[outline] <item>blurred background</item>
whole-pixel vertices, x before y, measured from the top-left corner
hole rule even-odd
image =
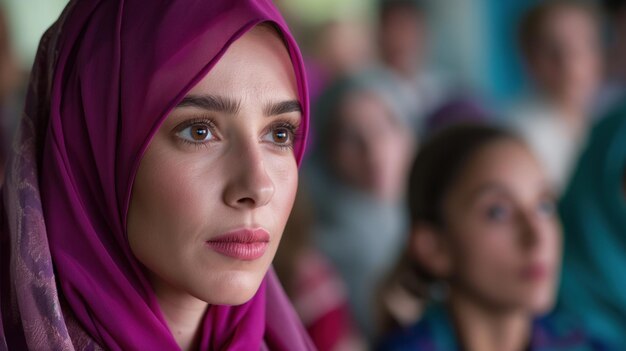
[[[420,2],[427,8],[429,50],[426,54],[429,66],[445,72],[447,76],[465,84],[496,101],[512,98],[524,88],[525,81],[516,43],[516,23],[525,9],[539,0],[498,1],[494,0],[433,0]],[[319,43],[330,38],[322,38],[324,33],[321,29],[335,23],[354,26],[356,41],[343,48],[345,56],[365,54],[357,50],[367,50],[351,46],[365,45],[372,51],[377,44],[373,32],[376,22],[378,0],[282,0],[277,2],[287,17],[292,28],[297,34],[304,51],[311,55],[322,45],[332,45],[332,43]],[[2,0],[13,48],[22,69],[28,70],[33,60],[41,33],[58,17],[67,0]],[[370,50],[367,55],[375,55]]]
[[[312,129],[297,201],[274,265],[292,301],[320,350],[365,350],[376,345],[381,335],[390,330],[389,316],[396,328],[412,324],[422,316],[424,301],[397,282],[407,278],[399,267],[406,250],[414,219],[410,217],[406,205],[409,170],[422,145],[441,129],[457,123],[485,123],[511,130],[522,137],[543,166],[557,202],[566,192],[590,137],[593,125],[622,103],[626,90],[626,1],[474,0],[275,0],[293,31],[305,57],[312,107]],[[8,148],[21,110],[29,71],[42,33],[58,16],[67,2],[62,0],[0,0],[0,88],[2,151]],[[602,335],[619,344],[618,332]],[[436,286],[428,289],[435,296],[442,295]],[[626,325],[612,324],[616,330]]]
[[[428,50],[426,54],[428,66],[444,71],[447,76],[465,84],[496,101],[512,98],[524,88],[525,82],[521,64],[517,54],[515,24],[523,11],[538,0],[501,1],[493,0],[441,0],[437,1],[421,1],[428,8],[426,14],[428,22]],[[342,33],[347,36],[354,35],[357,42],[351,43],[342,49],[346,53],[337,53],[337,55],[364,55],[358,50],[371,50],[361,60],[371,59],[377,44],[373,32],[376,25],[377,0],[283,0],[277,2],[287,17],[292,28],[297,34],[302,47],[310,55],[314,55],[315,50],[323,50],[319,45],[333,45],[328,38],[323,38],[324,32],[322,28],[328,28],[333,23],[354,26],[355,33]],[[22,69],[28,70],[33,61],[40,35],[58,16],[67,2],[63,0],[2,0],[13,48]]]

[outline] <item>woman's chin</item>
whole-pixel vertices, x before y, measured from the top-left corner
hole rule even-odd
[[[216,284],[210,284],[214,287],[207,287],[203,289],[203,293],[198,297],[210,304],[219,305],[227,305],[234,306],[244,304],[254,297],[260,287],[264,274],[234,273],[220,279],[223,280]]]

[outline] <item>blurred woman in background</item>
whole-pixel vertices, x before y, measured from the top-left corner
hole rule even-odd
[[[526,13],[521,22],[519,29],[519,41],[524,61],[533,85],[533,94],[512,108],[510,112],[512,127],[522,135],[539,158],[547,171],[550,180],[559,192],[566,185],[579,153],[580,145],[585,141],[593,103],[598,91],[602,73],[602,51],[600,37],[601,22],[598,11],[591,3],[581,0],[550,0],[541,3]]]
[[[381,277],[388,270],[398,253],[406,231],[406,217],[402,203],[406,177],[415,142],[409,124],[400,112],[396,111],[392,101],[368,73],[340,80],[322,96],[315,112],[316,138],[309,165],[305,170],[304,180],[310,191],[316,215],[313,241],[323,254],[327,255],[347,284],[349,301],[356,320],[367,337],[371,337],[374,331],[373,310],[374,292]]]
[[[407,117],[415,135],[421,135],[425,117],[446,99],[448,85],[441,73],[433,70],[429,67],[430,51],[429,38],[431,34],[426,2],[417,0],[378,0],[378,43],[380,62],[378,69],[378,79],[392,95],[395,100],[395,104]]]
[[[421,147],[411,173],[409,199],[412,224],[410,239],[406,246],[404,283],[410,285],[406,290],[428,299],[425,311],[419,322],[396,331],[387,336],[380,346],[380,350],[469,351],[575,350],[595,350],[579,329],[558,316],[539,318],[551,309],[557,285],[561,248],[561,230],[555,211],[554,196],[540,163],[525,144],[512,134],[490,126],[453,126],[435,135]]]

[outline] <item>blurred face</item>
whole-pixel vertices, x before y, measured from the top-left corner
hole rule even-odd
[[[525,147],[514,141],[504,140],[492,142],[479,151],[463,172],[463,178],[453,187],[444,202],[444,213],[451,264],[449,280],[453,288],[481,304],[497,310],[520,310],[534,313],[543,311],[551,307],[555,290],[559,268],[561,243],[560,227],[556,217],[553,198],[547,186],[547,181],[538,163]]]
[[[425,50],[426,32],[425,20],[422,15],[411,8],[397,8],[390,11],[381,25],[380,32],[380,41],[383,57],[390,65],[404,73],[412,73],[420,63],[420,56],[423,56]]]
[[[597,25],[593,18],[588,14],[579,9],[564,7],[554,11],[543,21],[541,30],[542,36],[530,51],[528,59],[532,75],[541,90],[560,103],[574,104],[578,106],[585,106],[593,96],[597,88],[601,74],[601,52]]]
[[[340,118],[332,132],[331,149],[331,157],[333,165],[338,175],[345,183],[384,200],[394,201],[399,197],[405,183],[410,159],[412,155],[412,139],[409,131],[392,114],[383,101],[375,94],[364,92],[358,92],[347,96],[342,105],[339,112]]]
[[[128,217],[128,238],[133,253],[146,267],[157,296],[163,295],[190,296],[212,304],[236,305],[248,301],[256,292],[274,256],[295,197],[297,182],[297,167],[292,145],[301,119],[295,76],[287,49],[274,31],[263,26],[255,28],[233,43],[215,67],[196,85],[166,119],[152,140],[140,164],[133,188]]]

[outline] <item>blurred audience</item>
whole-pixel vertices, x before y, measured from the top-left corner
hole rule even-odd
[[[590,2],[579,0],[547,0],[540,3],[525,14],[519,27],[519,41],[528,72],[534,84],[534,93],[517,104],[510,113],[513,127],[524,137],[543,163],[553,184],[560,191],[568,181],[573,164],[578,156],[580,146],[585,140],[591,113],[590,109],[597,94],[601,75],[602,60],[600,34],[600,18],[597,10]]]
[[[409,164],[412,157],[415,141],[406,121],[374,77],[367,73],[339,80],[322,96],[314,113],[313,121],[317,131],[317,138],[314,149],[305,167],[305,177],[301,178],[310,190],[316,213],[314,241],[321,251],[330,258],[347,284],[351,309],[365,337],[372,337],[374,329],[374,292],[379,281],[395,260],[404,241],[407,221],[402,202]]]
[[[491,127],[476,125],[464,125],[447,128],[436,134],[421,147],[410,177],[409,202],[412,225],[410,238],[406,245],[406,257],[400,263],[405,265],[403,279],[404,290],[428,301],[420,321],[388,335],[380,346],[380,350],[411,350],[436,351],[470,350],[491,351],[554,350],[598,350],[579,328],[558,314],[542,317],[552,306],[558,279],[561,248],[561,230],[555,211],[554,196],[541,165],[524,142],[508,132]],[[396,320],[398,325],[403,325],[404,316]],[[395,309],[388,309],[392,320]]]
[[[575,313],[585,321],[593,333],[612,342],[623,349],[626,344],[626,293],[626,279],[624,279],[624,267],[626,267],[626,194],[625,190],[626,176],[626,105],[622,105],[601,119],[594,128],[591,133],[589,142],[578,164],[574,175],[560,204],[560,208],[566,236],[560,305],[566,310]]]
[[[447,84],[441,75],[427,68],[428,51],[428,39],[429,33],[425,5],[415,0],[380,0],[378,30],[378,41],[379,53],[381,62],[378,72],[378,78],[395,99],[397,105],[409,119],[417,135],[421,134],[425,117],[446,98]]]

